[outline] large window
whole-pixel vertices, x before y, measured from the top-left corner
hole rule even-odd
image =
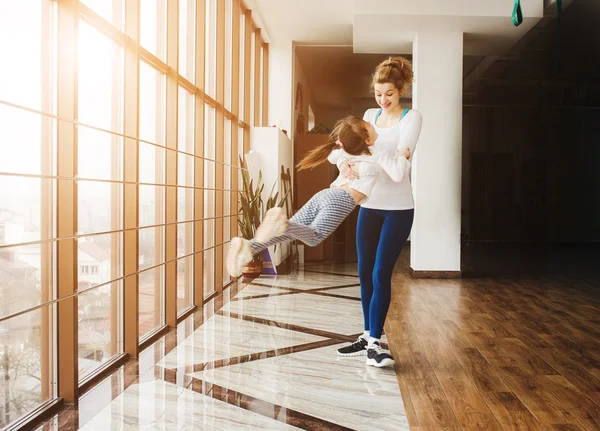
[[[142,0],[139,2],[140,8],[140,42],[141,46],[160,59],[164,61],[166,56],[166,10],[167,0]]]
[[[232,238],[230,221],[232,210],[231,202],[232,188],[232,158],[236,158],[236,155],[232,155],[232,121],[229,119],[225,119],[224,134],[224,162],[223,171],[224,169],[223,180],[223,240],[224,246],[222,247],[223,257],[225,261],[229,247],[229,243]],[[229,282],[229,277],[224,264],[223,266],[223,281],[225,285]]]
[[[250,65],[251,70],[249,71],[250,75],[250,83],[251,87],[255,87],[256,77],[256,69],[255,65],[257,60],[256,57],[256,45],[257,41],[256,34],[252,31],[251,38],[250,49],[251,53],[246,54],[250,56]],[[251,125],[255,125],[254,118],[255,120],[255,99],[259,96],[258,91],[251,91],[250,94],[250,116],[247,120]]]
[[[216,110],[208,104],[205,108],[204,167],[204,273],[204,292],[207,296],[216,290],[215,281],[215,246],[216,242],[215,235],[215,204],[216,166],[215,157],[216,151],[215,120]]]
[[[52,1],[38,1],[4,2],[0,4],[0,54],[6,67],[0,68],[0,187],[0,400],[0,429],[55,397],[55,350],[54,305],[39,306],[56,299],[55,268],[54,261],[56,246],[55,214],[56,184],[56,120],[40,113],[56,114],[56,105],[53,97],[54,57],[51,47],[56,43],[50,23],[56,15]]]
[[[52,351],[52,338],[53,326],[51,317],[53,306],[45,306],[36,310],[2,322],[0,328],[0,389],[2,396],[0,423],[2,428],[37,407],[44,402],[53,399],[55,395],[51,384],[54,370]]]
[[[178,176],[177,235],[177,310],[179,314],[193,305],[193,292],[194,270],[193,260],[194,244],[193,224],[194,216],[194,149],[194,95],[180,87],[179,92],[178,125],[178,151],[177,172]]]
[[[230,278],[223,267],[230,239],[237,234],[237,192],[240,177],[239,156],[243,154],[255,113],[263,113],[260,91],[265,81],[256,86],[256,75],[266,76],[263,42],[242,0],[144,0],[130,4],[124,0],[83,0],[65,3],[49,0],[0,1],[0,56],[8,66],[0,69],[0,264],[0,429],[61,396],[67,403],[77,402],[78,387],[94,382],[106,367],[119,363],[151,341],[166,325],[173,326],[190,312],[222,292]]]
[[[248,75],[250,71],[246,70],[247,64],[246,60],[249,53],[246,48],[247,43],[246,34],[246,23],[245,12],[240,9],[240,18],[239,41],[240,52],[239,63],[239,67],[240,71],[239,76],[239,118],[243,121],[247,120],[245,117],[246,96],[247,90],[246,81],[249,80]]]
[[[82,4],[88,7],[119,29],[124,30],[124,7],[126,0],[81,0]]]
[[[79,19],[78,39],[78,118],[81,123],[103,129],[103,131],[86,126],[78,127],[77,146],[78,175],[80,179],[77,189],[79,240],[77,254],[78,266],[82,269],[78,278],[78,322],[79,380],[84,379],[103,363],[122,352],[122,327],[121,323],[122,289],[122,220],[123,138],[108,131],[123,133],[123,48],[84,21]]]
[[[165,242],[166,176],[165,123],[166,107],[166,76],[143,60],[140,62],[139,105],[139,136],[144,142],[139,142],[139,212],[140,224],[145,223],[150,226],[139,230],[139,267],[141,272],[139,278],[139,332],[142,339],[148,334],[161,327],[165,321],[165,266]],[[158,5],[163,2],[158,0]]]
[[[216,98],[216,87],[217,75],[216,71],[217,55],[217,0],[206,0],[205,46],[205,63],[206,67],[205,78],[205,90],[208,95],[213,98]]]
[[[196,39],[196,22],[195,18],[196,12],[196,0],[179,0],[179,52],[178,63],[179,73],[193,83],[195,82]]]
[[[233,48],[232,42],[233,36],[232,25],[233,27],[233,0],[225,0],[225,55],[224,74],[225,72],[224,81],[224,105],[227,110],[232,111],[232,97],[233,89],[232,74],[233,60],[232,56]]]

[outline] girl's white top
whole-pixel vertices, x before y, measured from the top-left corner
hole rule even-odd
[[[371,193],[381,173],[385,173],[388,178],[397,183],[402,182],[407,173],[410,172],[410,163],[404,156],[391,156],[385,151],[371,147],[371,154],[357,156],[351,155],[340,149],[335,157],[341,161],[346,160],[356,163],[360,162],[358,169],[359,178],[354,180],[347,179],[340,174],[330,186],[339,187],[346,184],[351,188],[367,196],[368,197]]]
[[[410,162],[399,179],[393,178],[384,168],[378,176],[367,175],[366,182],[373,181],[369,194],[359,190],[351,184],[350,187],[362,192],[369,197],[359,204],[366,208],[388,210],[403,210],[415,208],[410,180]],[[364,114],[363,119],[373,124],[379,136],[372,148],[373,156],[359,156],[364,158],[379,157],[384,154],[393,159],[397,151],[408,147],[411,152],[411,160],[414,153],[421,129],[422,119],[421,113],[416,110],[411,110],[394,126],[390,128],[380,128],[375,125],[375,116],[378,109],[368,109]],[[344,152],[340,149],[332,152],[329,157],[330,162],[336,164],[339,168],[344,160],[354,161]],[[358,166],[360,179],[348,182],[353,183],[362,179],[363,174],[371,172],[372,164],[362,163]],[[360,162],[368,161],[361,158]],[[340,180],[341,174],[336,181]]]

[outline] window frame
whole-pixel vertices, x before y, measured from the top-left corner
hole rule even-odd
[[[139,353],[140,349],[168,326],[173,326],[221,293],[230,282],[223,266],[227,243],[237,232],[237,197],[240,168],[237,156],[248,151],[250,127],[258,120],[250,118],[251,107],[264,124],[267,110],[267,47],[242,0],[228,0],[231,5],[215,1],[215,65],[206,59],[206,0],[182,0],[196,7],[187,26],[196,48],[192,72],[179,73],[179,2],[157,1],[157,49],[151,52],[140,44],[140,3],[114,0],[111,21],[80,1],[63,2],[43,1],[43,59],[44,74],[41,110],[35,112],[42,117],[43,170],[37,177],[53,181],[42,182],[42,228],[49,239],[42,241],[42,299],[39,305],[20,311],[19,315],[41,309],[49,331],[42,331],[42,350],[47,353],[42,359],[43,392],[52,403],[60,398],[69,403],[77,402],[79,395],[99,379],[102,372]],[[77,240],[83,236],[113,234],[120,239],[111,246],[110,280],[87,288],[85,293],[111,288],[111,332],[119,335],[112,346],[119,354],[82,380],[72,373],[60,372],[77,366],[77,304],[79,275],[102,275],[103,265],[85,264],[74,275],[72,268],[78,264]],[[80,19],[115,43],[115,56],[121,58],[122,89],[115,89],[111,104],[114,110],[112,131],[80,122],[77,114],[78,98],[77,69],[78,29]],[[111,184],[111,226],[106,232],[79,233],[77,215],[79,178],[77,164],[79,127],[88,127],[110,135],[114,156],[111,161],[112,178],[101,180]],[[138,316],[129,316],[128,310],[139,309],[139,296],[135,293],[141,272],[138,239],[141,230],[158,226],[165,231],[157,247],[164,251],[164,260],[151,269],[161,273],[160,300],[155,304],[163,323],[145,338],[140,340]],[[141,60],[165,77],[165,110],[164,141],[151,142],[140,139],[139,75]],[[140,208],[127,202],[138,202],[140,187],[153,184],[140,182],[139,152],[140,144],[164,148],[165,179],[156,182],[162,188],[154,202],[164,201],[164,205],[157,205],[157,226],[138,225]],[[187,239],[191,252],[185,256],[177,256],[177,206],[170,205],[183,187],[177,183],[178,154],[189,156],[193,162],[186,167],[194,176],[182,190],[192,190],[186,206],[186,223],[193,227]],[[185,150],[177,148],[178,90],[180,86],[193,95],[193,147]],[[190,309],[176,310],[177,261],[185,258],[193,262],[193,289]],[[208,252],[215,257],[211,269],[214,283],[207,295],[203,285],[203,258]],[[206,109],[215,111],[212,147],[204,147]],[[214,164],[214,182],[204,185],[204,167],[207,160]],[[207,70],[215,71],[215,90],[207,95],[205,89]],[[214,227],[214,241],[207,247],[203,228],[208,223]],[[204,193],[210,188],[212,209],[205,207]],[[223,58],[226,42],[231,40],[230,61]],[[250,73],[241,74],[241,70],[259,70],[251,86]],[[249,50],[252,37],[259,42],[253,55]],[[31,109],[0,100],[15,109]],[[0,317],[0,323],[14,317],[14,313]],[[63,323],[57,330],[55,319]],[[230,81],[231,92],[224,92]],[[224,139],[229,142],[225,153]],[[210,161],[205,150],[212,152]],[[210,209],[211,217],[203,216]]]

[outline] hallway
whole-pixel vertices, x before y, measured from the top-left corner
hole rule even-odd
[[[596,169],[600,154],[600,54],[600,2],[592,0],[533,0],[523,3],[523,22],[516,27],[510,19],[511,6],[496,1],[470,2],[380,0],[21,0],[0,4],[0,55],[6,65],[0,73],[0,431],[261,429],[356,430],[600,430],[600,170]],[[302,177],[294,167],[306,153],[321,144],[346,141],[330,131],[341,117],[363,115],[378,107],[388,112],[370,125],[419,141],[402,194],[394,187],[378,205],[386,211],[415,209],[410,239],[395,269],[385,342],[396,359],[395,369],[372,369],[360,358],[339,358],[335,349],[356,339],[363,329],[357,266],[356,262],[356,212],[318,248],[282,244],[254,262],[257,272],[283,274],[300,262],[311,262],[289,275],[246,280],[228,269],[227,258],[233,238],[251,239],[271,205],[284,206],[289,219],[315,191],[328,187],[338,170],[326,164]],[[372,79],[380,64],[397,78]],[[399,115],[407,109],[422,120],[410,124]]]
[[[390,348],[397,362],[394,370],[366,367],[362,358],[340,358],[335,353],[336,346],[355,339],[362,326],[356,264],[311,264],[292,275],[237,281],[205,305],[203,313],[195,313],[108,378],[82,395],[77,405],[64,407],[62,412],[35,431],[74,430],[194,430],[198,429],[423,430],[600,430],[600,302],[598,298],[599,271],[592,263],[598,261],[600,251],[594,248],[553,247],[468,246],[463,264],[467,278],[460,280],[416,280],[407,275],[409,253],[402,254],[393,279],[393,298],[386,325]]]

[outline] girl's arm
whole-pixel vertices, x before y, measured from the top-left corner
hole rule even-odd
[[[366,176],[375,176],[380,174],[383,168],[377,163],[376,163],[374,158],[373,162],[362,161],[357,163],[359,178],[362,178]]]
[[[336,164],[339,168],[341,164],[344,160],[345,159],[341,157],[342,155],[342,150],[340,149],[336,149],[332,151],[328,157],[328,161],[332,164]]]
[[[359,178],[359,173],[356,169],[355,164],[348,161],[346,157],[343,157],[343,152],[340,148],[332,151],[328,157],[328,161],[332,164],[336,164],[339,170],[343,177],[350,180],[354,180]]]

